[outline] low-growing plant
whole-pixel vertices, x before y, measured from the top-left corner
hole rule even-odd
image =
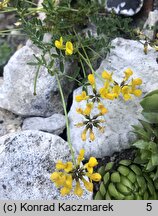
[[[137,148],[137,155],[134,161],[144,166],[144,170],[147,172],[152,172],[153,181],[158,179],[158,90],[155,90],[145,96],[145,97],[140,103],[143,109],[142,114],[146,120],[147,121],[141,120],[140,119],[141,126],[133,126],[135,130],[134,132],[137,134],[138,140],[132,145]]]
[[[117,164],[114,162],[110,162],[105,165],[106,166],[101,166],[98,171],[101,175],[102,176],[102,180],[100,183],[99,189],[94,196],[95,201],[96,200],[146,200],[150,199],[148,200],[158,199],[157,194],[158,190],[157,183],[154,184],[154,183],[152,179],[147,173],[143,172],[141,166],[136,164],[129,160],[122,160]]]

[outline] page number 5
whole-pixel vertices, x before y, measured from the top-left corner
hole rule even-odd
[[[147,211],[151,211],[152,209],[152,203],[147,203],[146,209]]]

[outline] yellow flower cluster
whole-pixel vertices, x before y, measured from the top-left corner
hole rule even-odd
[[[2,0],[4,1],[0,2],[0,9],[4,9],[3,8],[7,7],[10,0]]]
[[[129,80],[133,74],[133,71],[129,68],[127,69],[126,69],[124,73],[124,77],[120,85],[113,79],[113,73],[108,73],[110,72],[104,71],[102,73],[102,78],[104,81],[104,86],[98,90],[97,90],[96,86],[96,82],[94,74],[92,74],[88,75],[88,81],[89,85],[91,85],[93,93],[88,95],[86,91],[82,91],[82,93],[81,94],[76,96],[76,101],[79,102],[83,101],[87,101],[86,107],[84,110],[80,108],[77,108],[77,113],[78,113],[84,116],[86,120],[81,123],[76,124],[77,128],[78,127],[86,126],[82,133],[81,137],[83,141],[86,141],[87,135],[87,130],[91,131],[89,136],[91,141],[94,141],[95,137],[94,133],[93,132],[93,127],[99,128],[98,129],[102,132],[104,132],[104,127],[102,127],[98,124],[106,121],[99,119],[98,121],[98,117],[105,115],[108,111],[101,101],[104,99],[113,100],[118,98],[118,97],[122,95],[122,96],[125,101],[132,99],[132,95],[136,96],[137,97],[141,96],[142,92],[138,87],[142,84],[142,80],[139,78]],[[99,111],[99,113],[92,117],[91,116],[92,109],[94,108],[94,104],[97,104],[97,108]]]
[[[68,41],[67,40],[66,45],[64,45],[63,40],[62,36],[61,38],[60,36],[60,40],[56,40],[55,42],[55,46],[56,48],[61,50],[65,50],[65,55],[72,55],[74,50],[72,42]]]
[[[93,181],[97,182],[101,180],[101,175],[98,173],[94,173],[93,170],[94,168],[98,163],[96,159],[97,158],[91,157],[88,162],[84,166],[80,164],[83,161],[85,152],[84,149],[81,149],[75,166],[72,162],[62,163],[62,161],[58,161],[56,165],[56,169],[57,171],[51,174],[51,179],[55,184],[57,188],[60,188],[60,194],[64,196],[70,194],[70,193],[73,189],[73,184],[74,180],[75,182],[74,194],[78,196],[82,196],[83,194],[83,190],[80,183],[83,182],[84,185],[87,190],[91,192],[93,191]],[[88,181],[87,179],[88,177]]]

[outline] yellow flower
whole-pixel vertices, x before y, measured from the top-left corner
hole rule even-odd
[[[95,167],[98,163],[95,157],[90,157],[89,162],[85,164],[85,167],[90,174],[94,173],[93,172],[93,167]]]
[[[132,94],[133,94],[137,97],[140,97],[142,95],[142,91],[139,89],[137,89],[133,91]]]
[[[88,94],[84,91],[82,91],[81,95],[77,95],[75,98],[77,102],[81,102],[83,100],[88,100],[89,96],[86,95]]]
[[[111,73],[111,74],[106,71],[103,71],[102,74],[102,78],[107,80],[111,82],[112,81],[112,77],[113,73]]]
[[[73,167],[73,163],[71,162],[67,162],[65,165],[64,171],[65,170],[67,172],[68,172],[72,171]]]
[[[91,192],[93,192],[93,183],[91,182],[86,181],[84,178],[82,180],[86,189]]]
[[[77,159],[77,163],[79,164],[83,161],[84,157],[85,151],[84,149],[81,149]]]
[[[56,165],[56,169],[61,170],[63,169],[64,170],[67,172],[71,171],[73,169],[73,165],[72,162],[68,162],[64,164],[65,163],[61,163],[63,162],[59,160]]]
[[[99,109],[101,114],[103,115],[107,113],[108,111],[102,103],[99,103],[98,105],[98,109]]]
[[[66,177],[63,173],[59,172],[55,172],[51,174],[50,179],[55,183],[56,187],[60,187],[63,186],[66,180]]]
[[[93,173],[93,167],[97,165],[98,163],[96,159],[97,158],[92,157],[90,158],[88,163],[87,164],[83,166],[81,163],[81,162],[84,158],[84,153],[85,153],[84,149],[81,149],[77,159],[75,163],[74,161],[74,165],[72,162],[63,163],[60,161],[59,161],[57,166],[60,170],[62,167],[62,171],[58,172],[55,172],[51,174],[50,179],[53,181],[57,188],[60,188],[60,192],[62,196],[68,195],[72,190],[73,188],[73,181],[77,182],[74,190],[74,194],[75,194],[78,196],[82,196],[83,194],[83,189],[81,188],[80,181],[82,181],[83,182],[85,187],[87,190],[92,192],[93,190],[93,185],[92,181],[99,181],[101,178],[100,174],[96,173]],[[73,168],[72,169],[66,170],[69,166]],[[86,180],[87,176],[90,179]]]
[[[86,137],[87,129],[88,128],[84,129],[81,135],[82,141],[86,141]]]
[[[76,186],[74,190],[74,194],[80,197],[83,195],[83,190],[80,185],[80,183],[81,182],[77,181]]]
[[[93,181],[99,182],[101,179],[101,175],[98,173],[91,173],[93,174],[88,174],[89,178]]]
[[[66,165],[64,163],[63,164],[61,160],[59,160],[56,165],[56,169],[59,170],[65,169]]]
[[[115,98],[119,98],[117,97],[119,96],[121,91],[121,87],[119,85],[115,85],[112,90],[112,91],[115,95]]]
[[[138,78],[137,79],[133,79],[132,81],[132,85],[141,85],[142,83],[142,79]]]
[[[83,127],[84,125],[84,123],[83,122],[75,124],[75,126],[79,128],[79,127]]]
[[[93,103],[87,103],[86,106],[86,108],[83,112],[83,114],[89,116],[93,108]]]
[[[117,95],[113,93],[109,93],[105,95],[105,98],[110,100],[114,100],[116,96]]]
[[[66,187],[62,187],[64,188],[61,188],[60,192],[62,196],[68,195],[71,191],[71,188]]]
[[[95,140],[95,136],[93,131],[92,130],[91,128],[90,130],[90,140],[93,141]]]
[[[60,40],[56,40],[55,43],[55,47],[62,50],[66,48],[65,47],[63,44],[63,39],[64,38],[60,37]]]
[[[55,181],[59,179],[60,177],[60,172],[55,172],[53,173],[52,173],[50,178],[51,178],[52,181]]]
[[[95,82],[95,78],[93,74],[89,74],[88,76],[88,80],[91,85],[94,86]]]
[[[129,86],[125,86],[122,88],[122,92],[124,100],[127,101],[130,99],[131,99],[130,90]]]
[[[77,108],[76,110],[78,114],[83,114],[83,109],[81,108]]]
[[[66,176],[65,187],[72,189],[72,181],[73,183],[72,175],[68,175]]]
[[[124,81],[125,80],[126,81],[133,75],[133,71],[129,68],[127,69],[126,69],[124,73],[125,75]]]
[[[66,43],[66,49],[65,54],[68,55],[72,55],[73,53],[74,47],[73,49],[73,44],[69,41],[67,42]]]

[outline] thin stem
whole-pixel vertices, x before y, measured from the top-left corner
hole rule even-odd
[[[63,92],[59,78],[57,72],[55,75],[58,85],[61,97],[64,110],[66,122],[67,133],[68,145],[69,145],[72,157],[72,159],[75,166],[76,164],[75,158],[74,156],[74,152],[72,146],[70,134],[70,130],[69,123],[68,114],[66,109],[66,105]]]
[[[34,85],[34,95],[36,95],[36,93],[37,81],[39,73],[39,72],[41,65],[39,65],[35,76]]]
[[[75,78],[72,77],[65,74],[61,74],[66,77],[79,83],[80,84],[82,84],[82,82],[81,82]]]
[[[99,74],[95,72],[90,62],[78,51],[79,54],[85,62],[89,67],[91,69],[92,73],[94,73],[101,81],[105,81]]]
[[[80,60],[81,66],[83,71],[84,77],[85,78],[86,78],[86,74],[85,69],[81,58]]]

